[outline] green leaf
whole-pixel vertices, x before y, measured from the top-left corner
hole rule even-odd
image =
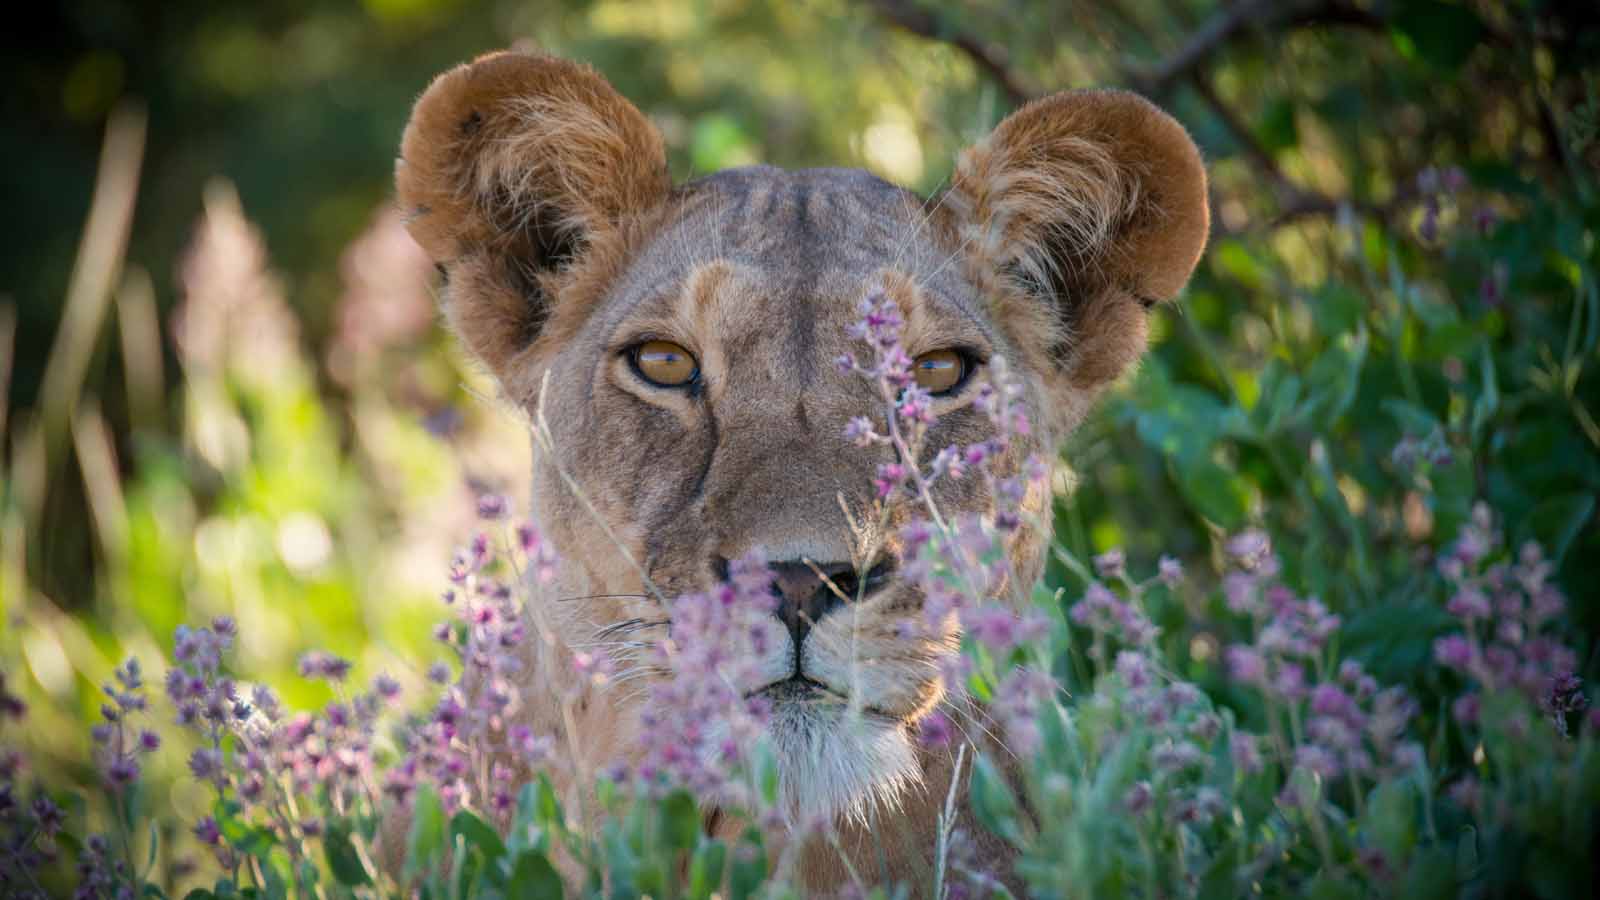
[[[764,802],[770,807],[777,805],[780,777],[776,757],[769,743],[762,740],[757,746],[755,752],[754,766],[757,782]]]
[[[1191,462],[1176,473],[1177,486],[1194,511],[1230,532],[1244,526],[1247,511],[1248,493],[1241,480],[1234,474],[1208,458],[1200,458]]]
[[[1305,890],[1304,895],[1308,900],[1357,900],[1364,895],[1351,881],[1325,871],[1318,874]]]
[[[536,808],[539,824],[547,829],[556,830],[564,827],[564,817],[562,809],[553,786],[546,775],[541,774],[536,784],[538,789],[536,795],[538,801]]]
[[[348,887],[364,886],[372,884],[372,879],[351,841],[350,825],[341,822],[328,824],[323,842],[327,864],[337,882]]]
[[[481,852],[469,845],[464,837],[454,835],[452,843],[453,851],[451,855],[452,867],[451,887],[453,900],[463,900],[472,896],[479,879],[479,874],[486,868],[487,864]]]
[[[1392,860],[1407,859],[1417,840],[1417,800],[1411,783],[1404,779],[1381,783],[1371,792],[1366,813],[1362,818],[1363,827],[1375,844]]]
[[[1296,102],[1289,97],[1279,97],[1269,103],[1258,118],[1257,135],[1263,145],[1270,151],[1278,151],[1290,148],[1299,143],[1299,137],[1296,116]]]
[[[270,853],[260,859],[264,893],[271,900],[286,900],[289,892],[289,884],[292,877],[292,861],[282,848],[274,848]]]
[[[1406,681],[1432,665],[1432,640],[1457,626],[1455,619],[1446,613],[1437,602],[1394,599],[1356,612],[1345,623],[1339,635],[1346,655],[1360,660],[1370,673],[1384,681]]]
[[[518,808],[506,837],[507,850],[514,856],[526,849],[536,849],[542,852],[548,852],[550,840],[548,831],[539,825],[534,809],[538,801],[537,794],[537,787],[533,782],[524,785],[519,793]]]
[[[407,855],[404,871],[407,878],[414,876],[430,866],[445,847],[446,829],[443,807],[437,794],[430,785],[422,785],[417,788],[413,804],[412,819],[407,841]]]
[[[729,875],[729,900],[744,900],[755,895],[765,881],[767,862],[763,839],[758,830],[751,828],[746,831],[740,843],[734,850]]]
[[[543,852],[529,849],[522,852],[518,855],[506,888],[506,900],[545,900],[549,898],[560,898],[564,896],[564,886],[559,876]]]
[[[1381,406],[1399,425],[1406,434],[1417,436],[1426,436],[1442,426],[1438,418],[1431,412],[1407,401],[1394,397],[1382,399]]]
[[[1397,5],[1390,18],[1393,37],[1402,54],[1442,70],[1453,71],[1459,68],[1478,44],[1484,28],[1475,14],[1465,4],[1442,2],[1438,0],[1411,0]]]
[[[1593,514],[1597,502],[1593,492],[1580,492],[1547,498],[1538,503],[1528,515],[1527,527],[1545,550],[1549,559],[1559,566],[1573,543]]]
[[[970,785],[970,800],[977,819],[985,828],[1016,846],[1021,846],[1022,834],[1017,815],[1017,802],[1008,783],[985,754],[979,754],[974,761]]]
[[[1364,296],[1343,281],[1328,281],[1319,287],[1311,304],[1313,319],[1321,333],[1329,336],[1347,334],[1355,330],[1357,325],[1364,320],[1367,310],[1367,302]]]
[[[467,845],[481,851],[486,861],[492,862],[506,853],[506,847],[496,829],[471,811],[463,809],[457,812],[451,819],[450,832],[452,843],[458,838],[464,839]]]
[[[1198,886],[1194,894],[1197,900],[1232,900],[1243,895],[1239,885],[1240,860],[1236,847],[1236,840],[1217,849],[1201,875]]]
[[[1460,884],[1455,873],[1454,851],[1441,847],[1430,847],[1418,853],[1411,863],[1402,884],[1398,886],[1397,895],[1413,900],[1449,900],[1460,896]],[[1536,864],[1529,868],[1537,868]]]
[[[662,836],[667,846],[674,850],[687,850],[693,847],[699,838],[700,830],[700,820],[694,799],[686,790],[675,790],[662,800],[659,807],[662,825]]]
[[[701,843],[694,853],[690,866],[688,896],[694,900],[708,900],[712,893],[720,888],[727,854],[727,849],[723,842],[716,840],[708,840]]]
[[[154,868],[159,853],[160,841],[160,836],[157,823],[153,818],[148,827],[148,845],[144,870],[140,878],[147,878],[149,874]]]

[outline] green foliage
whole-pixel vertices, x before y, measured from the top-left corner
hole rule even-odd
[[[1600,805],[1600,757],[1592,730],[1563,738],[1528,697],[1486,688],[1437,663],[1434,642],[1459,630],[1437,563],[1483,501],[1495,510],[1510,553],[1535,540],[1570,602],[1560,628],[1587,679],[1596,676],[1600,366],[1600,24],[1579,4],[1447,2],[1251,4],[1252,22],[1220,2],[777,4],[376,0],[359,4],[70,4],[4,63],[11,85],[0,141],[14,173],[0,284],[0,651],[9,690],[30,703],[28,727],[2,736],[26,749],[69,820],[44,888],[66,890],[94,832],[121,836],[110,853],[152,897],[427,896],[771,896],[781,862],[755,826],[734,839],[703,834],[703,808],[683,791],[642,798],[602,780],[589,799],[604,821],[585,831],[544,776],[523,785],[507,818],[447,807],[431,786],[418,788],[397,875],[373,858],[379,811],[331,810],[314,853],[290,846],[236,801],[197,791],[174,747],[152,754],[137,788],[107,794],[81,726],[105,701],[98,687],[127,654],[166,658],[177,625],[231,614],[249,631],[238,666],[303,709],[337,700],[333,689],[291,677],[300,651],[326,645],[354,657],[361,676],[401,665],[408,692],[423,684],[437,574],[468,519],[475,487],[524,493],[523,429],[479,399],[493,391],[431,320],[429,273],[382,207],[408,106],[436,70],[520,38],[593,62],[661,125],[678,179],[738,164],[863,165],[931,193],[964,147],[1006,113],[1016,92],[1100,84],[1136,85],[1174,111],[1207,152],[1218,230],[1187,294],[1151,317],[1152,353],[1080,431],[1060,461],[1076,478],[1054,505],[1059,545],[1036,601],[1052,617],[1050,638],[1015,660],[976,655],[972,694],[992,702],[1012,663],[1036,663],[1073,691],[1040,706],[1036,754],[971,759],[971,813],[1016,851],[1027,888],[1052,896],[1586,896]],[[1245,732],[1295,744],[1290,710],[1227,677],[1224,649],[1258,636],[1227,604],[1224,537],[1248,527],[1273,537],[1286,583],[1343,618],[1316,675],[1346,659],[1414,696],[1426,765],[1367,779],[1315,779],[1286,761],[1259,773],[1235,764],[1228,742]],[[1138,603],[1162,632],[1149,652],[1162,679],[1204,689],[1183,722],[1214,714],[1223,724],[1195,767],[1159,776],[1155,730],[1128,729],[1134,699],[1114,671],[1114,649],[1063,615],[1097,577],[1089,559],[1118,546],[1137,564],[1173,555],[1191,572],[1183,585],[1141,587]],[[148,127],[141,170],[132,234],[82,254],[115,261],[89,328],[60,327],[107,114],[124,98],[147,104]],[[1129,792],[1146,781],[1159,798],[1221,797],[1208,822],[1128,809]],[[195,824],[209,814],[238,865],[191,872]],[[45,372],[59,358],[81,362],[84,376],[59,408],[43,408]],[[192,310],[224,310],[218,347],[175,335]],[[769,807],[777,798],[776,762],[758,757],[752,782]],[[1449,705],[1469,690],[1483,693],[1478,724],[1459,723]],[[239,263],[232,282],[191,268],[207,258]],[[1214,39],[1189,67],[1167,68],[1202,35]],[[1448,796],[1472,778],[1481,799]]]

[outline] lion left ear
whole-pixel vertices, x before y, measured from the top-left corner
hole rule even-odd
[[[1115,378],[1144,351],[1145,309],[1179,294],[1197,263],[1209,233],[1206,173],[1196,146],[1178,121],[1135,93],[1114,90],[1066,91],[1030,103],[1004,120],[989,136],[964,152],[953,175],[950,196],[965,246],[973,247],[1007,294],[1022,296],[1024,310],[1010,310],[1029,324],[1023,330],[1035,332],[1042,321],[1050,335],[1047,351],[1075,389],[1095,387]]]
[[[524,400],[532,396],[530,357],[561,311],[560,280],[604,242],[663,202],[671,187],[662,137],[645,116],[588,66],[549,56],[516,52],[490,54],[438,76],[417,102],[403,136],[396,172],[397,193],[411,235],[446,273],[450,286],[443,305],[450,321],[469,349],[494,372],[512,395]]]

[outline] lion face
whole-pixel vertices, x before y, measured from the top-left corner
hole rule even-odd
[[[549,445],[535,457],[535,516],[567,561],[559,582],[540,603],[546,626],[570,648],[634,660],[629,648],[670,634],[673,597],[709,589],[726,577],[729,561],[756,552],[772,563],[781,637],[761,650],[740,690],[771,700],[771,733],[793,809],[804,816],[858,811],[919,781],[924,767],[911,736],[919,719],[946,699],[939,662],[958,651],[956,628],[908,629],[924,599],[901,575],[900,526],[923,514],[920,499],[875,504],[873,476],[895,451],[846,440],[845,424],[863,414],[882,425],[887,408],[875,385],[834,362],[863,348],[850,329],[868,292],[883,290],[902,310],[905,348],[935,399],[927,452],[987,440],[992,426],[972,401],[997,356],[1019,377],[1034,430],[994,464],[1014,474],[1029,453],[1050,451],[1144,347],[1145,309],[1182,288],[1207,232],[1203,167],[1183,128],[1135,95],[1105,92],[1061,94],[1026,106],[965,154],[946,194],[927,200],[858,170],[743,168],[672,186],[657,131],[591,69],[553,58],[501,53],[445,73],[419,101],[405,136],[396,180],[412,233],[446,273],[449,321],[519,405],[548,424]],[[944,515],[989,513],[993,502],[981,479],[940,479],[931,498]],[[629,703],[642,692],[619,690],[586,702],[587,715],[607,718],[610,750],[627,755]],[[1018,581],[1032,584],[1048,534],[1024,527],[1009,546]],[[1040,513],[1047,496],[1026,499]]]

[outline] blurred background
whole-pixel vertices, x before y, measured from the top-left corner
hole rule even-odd
[[[1072,559],[1123,546],[1140,570],[1173,553],[1202,578],[1216,564],[1216,536],[1258,523],[1277,536],[1295,576],[1346,616],[1345,640],[1386,680],[1405,681],[1448,618],[1409,586],[1478,499],[1492,503],[1512,540],[1539,539],[1555,561],[1580,634],[1595,634],[1596,493],[1600,488],[1596,176],[1600,166],[1600,7],[1586,0],[1254,0],[731,2],[724,0],[288,0],[272,3],[63,1],[3,37],[0,143],[7,212],[0,225],[0,650],[9,689],[34,702],[34,752],[93,784],[82,722],[111,668],[129,653],[161,659],[177,624],[226,613],[240,620],[239,671],[279,684],[291,705],[320,702],[324,688],[292,679],[295,655],[316,646],[413,680],[431,659],[429,632],[451,547],[468,535],[478,492],[524,493],[525,429],[439,328],[431,271],[389,208],[393,157],[411,103],[436,72],[488,50],[520,44],[590,61],[661,127],[677,179],[751,162],[860,166],[926,193],[940,188],[957,153],[1029,97],[1064,88],[1117,84],[1146,93],[1187,124],[1212,166],[1216,234],[1194,283],[1179,305],[1156,312],[1152,355],[1078,435],[1061,460],[1058,536]],[[1216,681],[1212,609],[1171,607],[1154,611],[1196,681]],[[1051,584],[1079,587],[1068,568],[1052,568]]]

